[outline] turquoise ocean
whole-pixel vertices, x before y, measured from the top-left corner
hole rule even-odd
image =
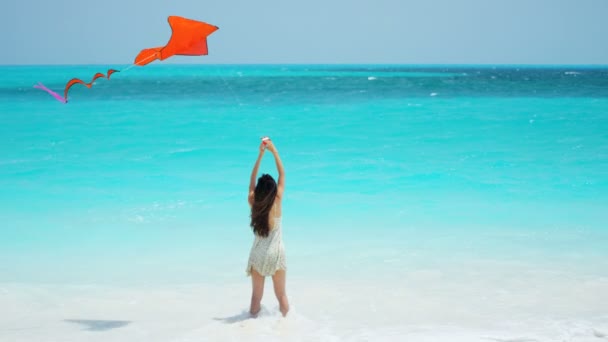
[[[225,65],[149,65],[113,74],[110,80],[98,79],[91,89],[75,85],[65,106],[32,85],[40,82],[61,94],[68,79],[76,76],[86,81],[108,67],[96,66],[1,66],[0,76],[0,341],[199,341],[203,340],[440,341],[534,340],[539,341],[600,341],[608,337],[608,67],[593,66]],[[282,224],[288,264],[287,287],[293,310],[286,319],[280,318],[269,278],[260,319],[247,319],[251,283],[244,273],[252,238],[246,197],[250,172],[257,155],[261,135],[273,138],[287,170]],[[260,172],[277,175],[271,154],[265,155]]]

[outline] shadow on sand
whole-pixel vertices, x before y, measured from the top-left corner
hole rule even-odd
[[[83,330],[92,331],[105,331],[109,330],[123,327],[131,323],[131,321],[109,320],[99,320],[77,319],[65,319],[64,322],[74,323],[83,326]]]
[[[242,313],[232,316],[226,317],[220,318],[222,317],[216,317],[213,319],[217,321],[221,321],[224,323],[228,324],[232,324],[245,321],[249,319],[254,319],[254,317],[252,317],[248,311],[243,311]]]

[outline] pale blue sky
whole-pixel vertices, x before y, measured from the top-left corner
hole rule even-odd
[[[608,64],[608,0],[429,0],[312,0],[300,1],[278,0],[163,0],[3,0],[0,4],[0,64],[130,64],[141,49],[165,44],[171,34],[166,19],[168,15],[179,15],[208,22],[221,28],[209,38],[209,57],[175,57],[172,62],[189,63],[382,63],[417,64]]]

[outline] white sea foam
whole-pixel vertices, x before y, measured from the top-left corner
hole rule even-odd
[[[180,148],[169,151],[169,154],[175,154],[186,153],[201,150],[203,149],[200,147],[183,147],[185,148]]]
[[[145,220],[143,216],[139,215],[136,215],[128,219],[130,222],[139,223],[143,223]]]

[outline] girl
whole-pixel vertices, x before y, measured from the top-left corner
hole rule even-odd
[[[248,201],[251,208],[251,224],[255,237],[248,261],[247,272],[252,278],[252,293],[250,313],[255,318],[261,309],[261,300],[263,295],[265,276],[272,276],[275,294],[278,299],[281,313],[285,317],[289,309],[289,305],[285,290],[286,276],[286,264],[285,253],[282,239],[281,218],[281,202],[283,197],[285,177],[283,166],[277,150],[270,139],[264,138],[259,148],[259,154],[253,169],[250,180]],[[256,181],[259,166],[266,149],[273,154],[278,172],[278,184],[269,174],[264,174]]]

